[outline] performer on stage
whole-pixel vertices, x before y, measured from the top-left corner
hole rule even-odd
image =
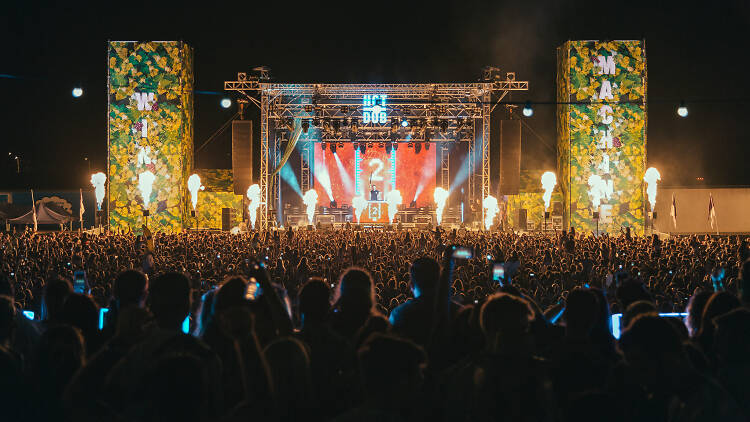
[[[379,195],[380,191],[378,190],[377,189],[374,184],[372,186],[371,184],[370,197],[370,201],[378,201],[379,199]]]

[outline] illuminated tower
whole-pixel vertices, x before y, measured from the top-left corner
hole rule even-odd
[[[144,202],[138,184],[140,174],[149,171],[155,175],[149,200],[149,225],[152,229],[171,232],[180,231],[189,218],[187,180],[193,165],[193,49],[184,43],[179,41],[150,42],[111,41],[108,45],[108,136],[109,224],[112,230],[140,227],[145,220],[143,216]]]
[[[558,173],[563,194],[564,227],[587,232],[594,231],[598,222],[599,232],[618,233],[621,227],[628,226],[637,234],[642,234],[644,227],[644,210],[643,179],[646,157],[646,58],[644,41],[568,41],[557,49],[557,89]],[[594,203],[600,199],[599,207]]]

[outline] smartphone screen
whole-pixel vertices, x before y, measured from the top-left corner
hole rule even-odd
[[[473,253],[471,249],[472,248],[464,247],[456,247],[456,248],[451,256],[455,259],[469,259],[473,257]]]
[[[99,330],[103,330],[103,328],[105,324],[105,317],[109,310],[108,308],[100,308],[99,313]]]
[[[85,272],[79,270],[74,273],[73,280],[73,288],[75,293],[81,294],[85,294],[86,285],[85,282]]]
[[[505,265],[502,263],[495,263],[493,266],[493,281],[498,283],[502,287],[504,286],[505,272]]]
[[[254,300],[258,297],[260,289],[259,283],[253,278],[251,278],[247,285],[245,294],[245,298],[248,300]]]
[[[23,315],[28,319],[33,321],[35,317],[35,312],[33,311],[26,310],[22,311]]]

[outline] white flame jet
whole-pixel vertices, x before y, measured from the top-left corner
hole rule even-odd
[[[306,192],[303,197],[303,201],[306,206],[306,213],[308,217],[308,223],[312,225],[315,212],[315,208],[317,203],[318,195],[316,191],[311,189]]]
[[[434,191],[434,201],[436,205],[436,210],[437,224],[440,225],[442,220],[443,213],[449,193],[448,191],[441,187],[437,187]]]
[[[191,195],[191,201],[194,212],[196,209],[198,197],[198,191],[204,188],[201,184],[200,176],[198,174],[194,174],[189,177],[187,185],[189,191]]]
[[[499,212],[498,202],[497,199],[490,195],[483,199],[483,207],[485,210],[485,219],[484,221],[486,230],[490,230],[493,223],[495,217]]]
[[[659,171],[655,167],[651,167],[646,170],[644,176],[644,180],[647,184],[647,188],[646,190],[649,202],[651,207],[651,211],[654,210],[657,193],[657,183],[661,178]]]
[[[598,212],[600,206],[601,200],[604,196],[606,192],[606,183],[599,175],[593,174],[588,178],[588,184],[590,188],[588,192],[591,197],[594,210]]]
[[[367,207],[367,202],[363,196],[359,195],[352,198],[352,205],[354,209],[354,213],[357,221],[359,224],[361,214],[363,210]]]
[[[257,211],[260,205],[260,188],[258,184],[253,184],[247,189],[246,195],[249,201],[248,209],[251,226],[254,230],[257,217]]]
[[[138,181],[138,188],[141,194],[143,201],[143,208],[147,210],[149,206],[151,193],[153,188],[153,183],[156,177],[151,171],[147,170],[139,174]]]
[[[397,206],[402,204],[402,198],[401,194],[399,190],[392,190],[386,194],[385,200],[388,205],[389,223],[392,223],[397,212],[398,211]]]
[[[545,206],[545,212],[547,211],[550,205],[551,197],[552,193],[557,182],[555,173],[548,171],[542,174],[541,183],[544,190],[543,198]]]
[[[95,194],[97,205],[97,209],[101,211],[101,206],[104,198],[105,192],[106,174],[99,172],[91,175],[91,182],[95,189]]]

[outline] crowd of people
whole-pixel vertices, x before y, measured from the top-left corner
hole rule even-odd
[[[668,238],[632,236],[628,230],[617,236],[566,233],[528,235],[507,232],[376,230],[286,230],[216,233],[98,235],[24,232],[0,234],[0,410],[4,420],[165,420],[392,421],[407,420],[516,421],[633,420],[684,421],[750,420],[750,309],[750,248],[745,238],[691,236]],[[620,339],[612,336],[611,314],[622,313]],[[686,311],[686,318],[659,316]]]

